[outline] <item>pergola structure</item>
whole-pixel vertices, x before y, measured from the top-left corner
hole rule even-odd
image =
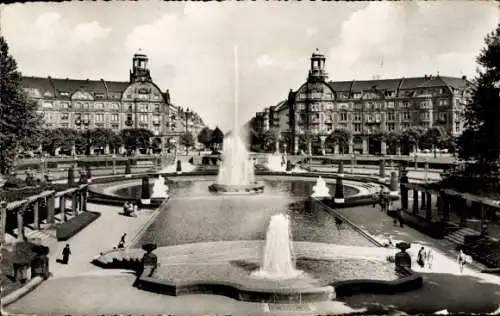
[[[39,230],[42,225],[51,226],[55,225],[56,221],[56,215],[55,200],[59,198],[59,206],[60,222],[66,222],[66,199],[72,199],[72,211],[75,216],[87,210],[88,184],[80,184],[82,185],[57,192],[53,190],[48,190],[22,200],[14,201],[8,203],[4,201],[0,202],[0,241],[4,243],[7,230],[7,223],[15,216],[17,224],[17,239],[21,242],[24,238],[24,229],[29,219],[32,223],[34,229]],[[43,214],[42,214],[40,205],[45,205]]]

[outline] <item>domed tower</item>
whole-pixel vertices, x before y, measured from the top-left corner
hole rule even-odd
[[[152,81],[151,79],[150,72],[148,68],[148,59],[147,55],[143,53],[141,49],[140,48],[138,52],[134,54],[133,59],[133,66],[131,71],[130,72],[130,82],[145,81]]]
[[[326,59],[325,55],[320,52],[318,48],[316,48],[316,49],[313,53],[311,59],[311,67],[309,71],[308,80],[309,82],[313,82],[318,81],[325,82],[328,78],[328,74],[325,69],[325,63]]]

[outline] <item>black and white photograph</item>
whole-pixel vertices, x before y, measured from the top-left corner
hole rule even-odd
[[[8,1],[0,6],[0,315],[141,315],[146,316],[173,315],[397,315],[500,314],[500,7],[496,1],[249,1],[116,1]]]

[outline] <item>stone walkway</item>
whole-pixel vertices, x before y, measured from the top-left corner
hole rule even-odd
[[[74,315],[91,314],[132,314],[155,315],[175,314],[190,315],[210,314],[221,315],[291,315],[340,314],[355,312],[370,313],[399,310],[430,313],[448,308],[449,311],[490,312],[498,311],[500,299],[500,277],[478,273],[476,265],[466,267],[464,273],[460,275],[455,261],[456,253],[452,244],[444,240],[437,240],[422,234],[409,227],[393,227],[392,219],[378,209],[368,206],[337,210],[383,242],[390,236],[394,240],[404,240],[412,242],[410,253],[414,256],[421,244],[434,250],[434,263],[432,271],[414,268],[425,273],[424,289],[406,293],[390,295],[356,295],[341,301],[283,305],[239,302],[222,296],[206,295],[187,295],[176,297],[155,294],[139,290],[132,286],[135,276],[128,271],[114,270],[104,270],[93,266],[89,261],[100,252],[116,246],[121,235],[127,231],[128,242],[151,217],[152,213],[144,213],[135,219],[118,215],[122,208],[89,204],[89,210],[101,212],[101,217],[68,241],[73,253],[69,265],[60,265],[55,262],[67,242],[56,242],[50,246],[51,269],[54,275],[33,292],[6,308],[10,313],[49,315],[70,314]]]

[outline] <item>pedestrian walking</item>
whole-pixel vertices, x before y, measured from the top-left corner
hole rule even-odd
[[[67,243],[62,252],[62,257],[63,255],[62,262],[64,264],[68,264],[69,260],[69,256],[71,255],[71,250],[69,244],[68,245]]]
[[[457,258],[457,262],[459,267],[460,273],[463,273],[463,271],[465,264],[470,263],[472,263],[472,258],[464,253],[462,249],[461,248]]]
[[[396,215],[399,222],[400,227],[403,228],[404,226],[403,212],[402,209],[398,209]]]
[[[433,251],[432,253],[431,249],[428,249],[426,254],[427,266],[430,271],[432,269],[433,259]]]
[[[417,264],[422,268],[424,268],[425,264],[425,257],[426,253],[424,247],[422,246],[419,251],[417,257]]]
[[[117,247],[119,249],[123,249],[125,246],[125,238],[127,234],[125,233],[122,235]]]

